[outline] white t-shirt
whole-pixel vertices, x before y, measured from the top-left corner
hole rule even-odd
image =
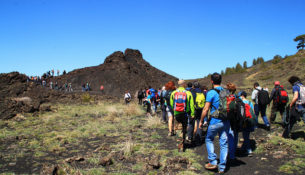
[[[126,93],[124,97],[124,99],[126,99],[131,98],[131,97],[130,93]]]

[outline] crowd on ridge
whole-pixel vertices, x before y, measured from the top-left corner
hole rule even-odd
[[[276,115],[278,111],[282,118],[282,125],[284,129],[282,136],[285,138],[289,138],[290,133],[295,123],[302,119],[305,123],[305,87],[297,76],[291,76],[288,80],[292,87],[292,92],[293,96],[289,105],[289,100],[287,92],[278,80],[274,82],[274,87],[269,95],[268,89],[261,87],[257,81],[253,85],[253,90],[251,96],[251,100],[248,100],[248,93],[242,90],[238,92],[235,84],[227,82],[226,87],[221,87],[222,77],[218,72],[211,75],[212,89],[208,90],[207,86],[201,86],[198,81],[186,83],[184,80],[179,80],[177,86],[174,81],[169,81],[165,86],[156,90],[151,87],[137,91],[138,104],[146,106],[147,116],[155,115],[159,106],[161,110],[163,123],[168,123],[169,136],[175,136],[177,131],[176,123],[182,124],[182,138],[178,145],[179,152],[186,150],[186,144],[199,145],[205,143],[209,162],[205,165],[205,169],[212,170],[218,169],[219,174],[224,174],[227,165],[233,165],[237,163],[236,154],[237,154],[238,136],[241,131],[244,140],[239,152],[252,158],[252,151],[250,143],[250,134],[259,126],[270,132],[271,125],[275,123]],[[219,136],[220,152],[218,158],[214,147],[214,140],[217,133]],[[124,98],[127,105],[131,100],[131,95],[127,90]],[[266,114],[267,106],[272,104],[270,117],[268,118]],[[259,124],[258,119],[260,114],[264,124]],[[207,132],[202,132],[205,126]]]

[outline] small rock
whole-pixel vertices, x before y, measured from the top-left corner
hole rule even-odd
[[[261,160],[267,160],[267,158],[262,157]]]
[[[113,162],[111,157],[106,157],[108,156],[105,157],[101,159],[100,158],[99,165],[105,166],[108,166],[113,164]]]
[[[15,162],[11,162],[10,164],[9,162],[9,166],[15,166],[17,164]]]
[[[254,174],[259,174],[259,171],[255,171]]]
[[[78,162],[86,160],[82,157],[73,157],[65,159],[66,162],[70,163],[74,161],[80,161]]]

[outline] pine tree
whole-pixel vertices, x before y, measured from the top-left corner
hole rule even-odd
[[[295,42],[299,42],[297,46],[297,50],[298,49],[304,50],[305,46],[305,34],[297,36],[294,40]]]
[[[243,64],[243,69],[247,69],[248,67],[247,66],[247,62],[245,60]]]

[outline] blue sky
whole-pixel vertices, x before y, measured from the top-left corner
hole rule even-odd
[[[127,48],[139,49],[142,53],[144,58],[154,66],[179,78],[188,79],[201,78],[208,74],[233,66],[238,62],[247,61],[250,66],[254,58],[261,56],[267,61],[277,54],[284,56],[296,53],[296,44],[293,40],[296,36],[305,33],[305,1],[301,0],[170,0],[32,0],[0,0],[0,72],[4,73],[13,71],[17,71],[31,75],[40,75],[51,68],[70,71],[79,68],[98,65],[102,63],[106,57],[115,51],[123,51]]]

